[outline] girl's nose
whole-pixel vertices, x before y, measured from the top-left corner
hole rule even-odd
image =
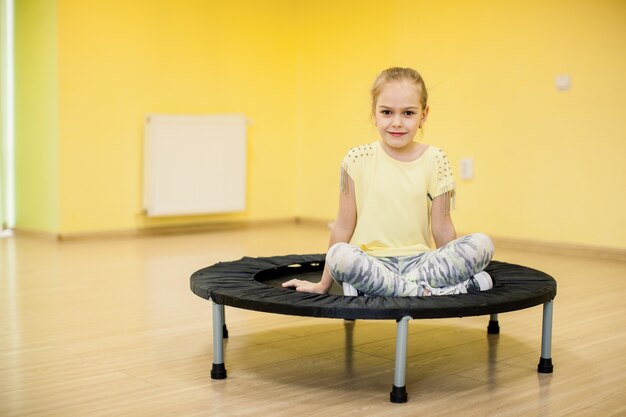
[[[392,123],[394,127],[401,127],[402,125],[402,120],[400,116],[401,115],[396,115],[393,119]]]

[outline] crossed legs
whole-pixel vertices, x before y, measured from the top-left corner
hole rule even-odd
[[[476,233],[459,238],[437,249],[409,256],[379,258],[368,255],[357,247],[344,243],[339,243],[332,246],[327,253],[326,262],[333,278],[340,283],[346,282],[365,294],[376,296],[417,296],[474,292],[486,289],[484,282],[485,272],[482,277],[477,276],[487,265],[493,256],[494,248],[490,238],[484,234]]]

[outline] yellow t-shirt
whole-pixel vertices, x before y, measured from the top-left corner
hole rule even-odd
[[[454,182],[447,157],[442,150],[430,145],[418,159],[408,162],[404,162],[394,159],[385,152],[378,140],[370,144],[362,145],[351,149],[342,162],[342,171],[353,180],[357,211],[357,223],[350,243],[359,247],[370,255],[379,257],[411,255],[431,249],[430,210],[432,199],[446,192],[454,192]]]

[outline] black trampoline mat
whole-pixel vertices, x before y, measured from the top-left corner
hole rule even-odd
[[[486,315],[518,310],[542,304],[556,297],[556,280],[543,272],[523,266],[495,261],[491,262],[486,269],[495,281],[494,288],[480,293],[425,297],[377,297],[369,296],[349,297],[343,296],[341,288],[335,283],[329,294],[300,293],[293,290],[282,288],[282,283],[294,277],[314,282],[319,281],[324,265],[325,254],[293,255],[259,258],[243,258],[237,261],[219,263],[195,272],[191,277],[191,289],[198,296],[226,305],[247,309],[281,314],[335,318],[358,319],[399,319],[405,316],[416,318],[438,318]]]

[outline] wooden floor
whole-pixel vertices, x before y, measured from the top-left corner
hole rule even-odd
[[[392,405],[388,399],[393,377],[395,323],[391,321],[358,321],[352,329],[341,320],[311,319],[226,308],[230,333],[225,353],[228,380],[210,380],[212,349],[210,303],[192,294],[188,287],[191,272],[218,261],[250,256],[324,252],[329,232],[321,227],[296,225],[199,234],[60,243],[24,237],[0,238],[0,416],[337,416],[626,416],[626,262],[621,262],[497,249],[496,259],[541,269],[558,279],[559,288],[555,304],[553,347],[554,374],[537,374],[541,335],[541,307],[500,315],[501,335],[486,335],[487,317],[413,321],[409,325],[407,384],[409,403]]]

